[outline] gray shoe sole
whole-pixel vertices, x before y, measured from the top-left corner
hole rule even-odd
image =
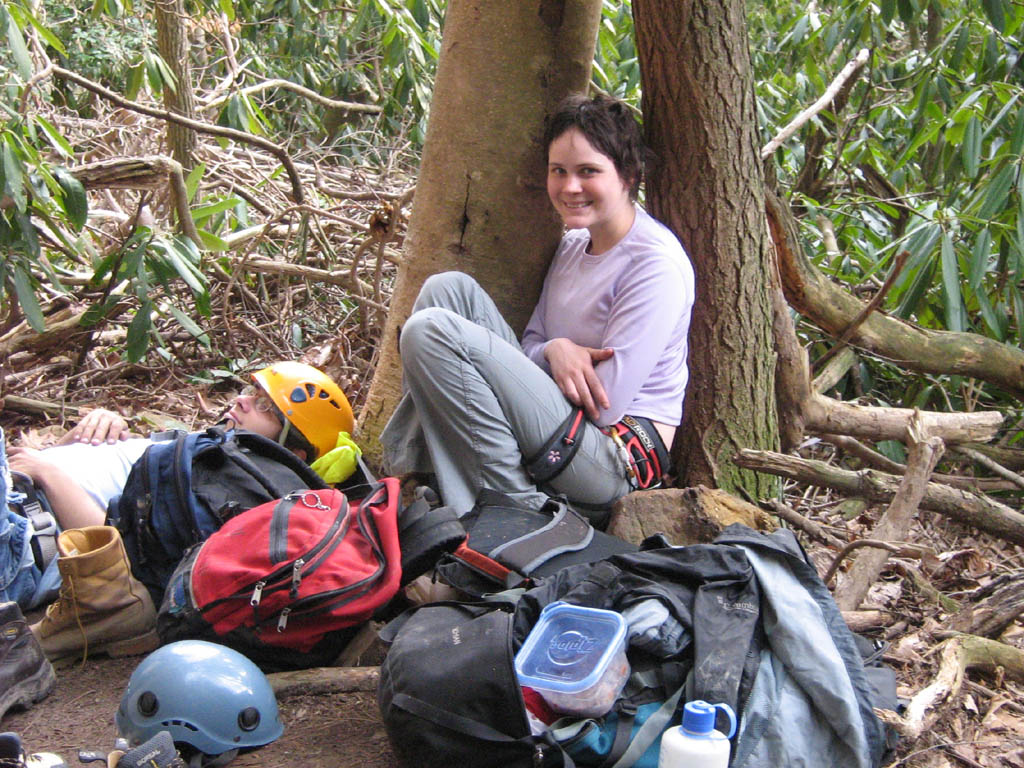
[[[28,708],[48,695],[53,689],[56,683],[56,676],[52,665],[47,661],[42,664],[37,672],[30,677],[15,684],[0,694],[0,719],[4,716],[9,709],[18,706]]]

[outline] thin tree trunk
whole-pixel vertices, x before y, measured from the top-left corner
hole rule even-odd
[[[177,81],[172,88],[166,85],[163,90],[163,98],[165,109],[195,120],[195,106],[190,67],[188,38],[185,21],[187,17],[183,0],[156,0],[154,7],[157,25],[157,41],[159,53],[174,75]],[[172,122],[167,125],[167,137],[171,154],[187,173],[192,167],[192,153],[196,146],[196,135],[190,128]]]
[[[764,218],[764,184],[756,134],[754,95],[743,2],[732,0],[702,3],[691,0],[633,0],[639,62],[642,74],[645,128],[650,145],[658,157],[647,182],[647,202],[652,214],[676,232],[693,260],[697,279],[697,295],[690,335],[690,382],[674,450],[679,468],[679,486],[707,485],[732,490],[741,486],[756,496],[771,495],[775,481],[738,468],[731,459],[741,447],[773,448],[777,443],[774,391],[774,365],[769,270],[773,256]]]
[[[472,274],[492,296],[511,326],[521,331],[538,297],[543,279],[562,229],[547,200],[545,182],[546,157],[541,142],[544,117],[560,99],[572,92],[587,89],[601,9],[601,0],[519,0],[515,2],[452,0],[448,5],[443,40],[417,189],[405,245],[405,258],[397,279],[374,377],[359,423],[360,442],[372,460],[379,449],[375,441],[398,400],[401,376],[396,337],[424,280],[433,273],[456,269]]]

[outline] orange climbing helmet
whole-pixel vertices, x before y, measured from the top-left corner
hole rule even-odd
[[[295,429],[316,449],[318,458],[336,447],[338,433],[343,431],[351,434],[354,424],[353,412],[345,395],[335,382],[316,368],[303,363],[287,361],[273,364],[252,374],[252,378],[269,396]]]

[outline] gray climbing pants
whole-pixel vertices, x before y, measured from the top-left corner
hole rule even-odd
[[[532,481],[523,467],[523,457],[535,456],[564,422],[573,408],[551,377],[523,353],[515,336],[491,299],[474,279],[458,271],[434,275],[425,282],[399,337],[403,372],[403,397],[380,437],[389,473],[434,472],[443,502],[463,515],[472,508],[479,489],[488,488],[508,494],[529,508],[539,509],[551,493],[564,494],[586,514],[588,508],[602,509],[630,491],[623,460],[613,440],[589,421],[582,431],[581,446],[569,466],[542,491]]]

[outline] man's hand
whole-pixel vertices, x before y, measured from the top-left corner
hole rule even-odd
[[[45,488],[52,481],[56,465],[44,457],[43,451],[22,447],[13,446],[8,448],[8,457],[11,470],[19,472],[31,478],[36,485]]]
[[[583,408],[590,419],[598,419],[600,409],[610,408],[610,403],[594,367],[597,363],[609,359],[614,353],[611,348],[597,349],[581,346],[564,337],[551,340],[546,346],[544,354],[550,367],[553,379],[567,399],[574,404]]]
[[[105,442],[111,444],[127,439],[130,435],[128,423],[120,414],[109,410],[100,408],[91,411],[84,416],[79,423],[62,438],[58,444],[68,444],[78,442],[96,445]]]
[[[65,529],[97,525],[104,525],[106,512],[94,498],[81,487],[65,469],[45,457],[45,452],[21,447],[11,447],[8,453],[11,469],[28,475],[36,486],[43,489],[59,524]]]

